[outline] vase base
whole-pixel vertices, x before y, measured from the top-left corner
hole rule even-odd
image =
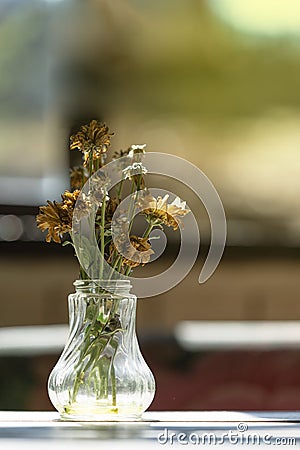
[[[89,422],[129,422],[140,421],[142,420],[141,416],[122,416],[114,415],[116,416],[102,414],[85,416],[75,415],[67,415],[61,414],[59,418],[63,421]]]
[[[103,422],[104,421],[140,421],[143,411],[137,411],[136,409],[122,406],[123,407],[96,407],[94,408],[90,406],[67,406],[60,414],[61,419],[65,421],[87,421],[92,422],[99,421]]]

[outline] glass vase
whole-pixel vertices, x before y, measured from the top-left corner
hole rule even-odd
[[[69,337],[64,349],[48,380],[48,389],[50,400],[63,419],[70,420],[89,420],[93,421],[104,420],[137,420],[152,402],[155,391],[155,383],[153,375],[146,363],[140,351],[135,330],[137,300],[135,295],[130,294],[130,282],[121,280],[108,282],[113,287],[114,293],[105,290],[94,280],[79,280],[74,283],[76,292],[68,297],[70,328]]]

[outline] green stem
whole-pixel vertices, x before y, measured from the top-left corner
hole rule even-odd
[[[124,183],[124,180],[121,180],[121,182],[119,184],[117,192],[117,197],[119,203],[121,200],[122,191]]]
[[[117,271],[120,273],[122,265],[122,258],[123,260],[122,255],[120,255],[119,260],[117,267]]]
[[[88,303],[85,317],[87,318],[91,313],[92,317],[92,320],[85,330],[83,342],[81,348],[78,362],[75,368],[76,374],[73,386],[72,393],[70,391],[70,403],[76,403],[77,396],[81,384],[85,382],[84,378],[91,366],[99,361],[99,357],[106,347],[110,344],[112,345],[114,341],[114,335],[118,330],[113,331],[109,337],[104,330],[108,322],[114,319],[119,304],[119,300],[115,300],[112,305],[106,322],[100,325],[97,319],[99,312],[99,306],[92,303]],[[115,374],[113,373],[112,383],[115,390]],[[105,375],[104,373],[103,376],[107,381],[108,371],[108,367]],[[99,335],[91,341],[91,336],[95,336],[95,332]],[[114,353],[112,359],[112,365],[115,352]],[[88,360],[85,359],[89,356]]]
[[[133,204],[133,208],[130,214],[129,232],[129,234],[132,228],[134,218],[135,204],[137,201],[141,184],[142,176],[143,175],[139,175],[137,181],[136,186],[136,190]],[[132,194],[135,188],[135,183],[133,182],[132,192],[131,192]]]
[[[108,344],[110,338],[105,337],[97,340],[97,347],[94,342],[90,344],[89,348],[86,349],[83,355],[80,356],[80,363],[76,375],[71,399],[72,403],[75,403],[80,386],[84,381],[84,377],[88,370],[94,363],[98,361],[99,356]],[[84,357],[88,356],[88,354],[90,358],[87,362],[83,363]],[[90,337],[88,333],[86,337]]]
[[[126,277],[127,276],[129,275],[131,271],[131,267],[129,266],[127,266],[125,273]]]
[[[134,193],[135,188],[135,184],[132,180],[132,184],[130,194],[130,202],[128,210],[128,218],[129,224],[128,233],[130,233],[133,224],[134,212],[134,204],[136,199],[136,197],[134,201],[133,198],[132,194]]]
[[[83,268],[80,266],[80,279],[82,280],[86,280],[87,278],[87,276]]]
[[[116,384],[115,371],[113,363],[112,366],[111,370],[112,384],[112,405],[115,406],[116,406]]]
[[[84,372],[82,371],[78,371],[75,379],[73,388],[72,395],[70,399],[70,403],[76,403],[76,400],[80,385],[81,384],[83,380]]]
[[[83,187],[85,183],[84,168],[82,165],[82,187]]]
[[[117,399],[116,384],[116,380],[114,364],[114,359],[116,354],[117,348],[117,346],[115,346],[115,350],[112,356],[111,361],[110,376],[111,374],[111,384],[112,402],[112,406],[116,406],[117,404]]]
[[[122,255],[118,255],[114,262],[113,266],[111,266],[111,272],[110,270],[109,280],[110,280],[112,276],[114,271],[117,267],[119,264],[121,260],[122,263]]]
[[[105,238],[104,234],[105,228],[105,219],[106,201],[106,197],[104,196],[101,207],[101,223],[100,232],[101,236],[100,241],[100,250],[103,259],[100,260],[100,279],[104,278],[103,277],[103,263],[105,248]]]
[[[88,277],[86,273],[82,267],[78,259],[77,257],[77,259],[79,263],[79,276],[81,280],[89,279],[88,278]],[[73,234],[71,230],[69,233],[72,243],[74,244],[73,238]]]
[[[92,176],[93,172],[93,155],[91,155],[91,151],[90,150],[89,157],[89,173],[90,177]]]
[[[155,225],[155,223],[149,222],[148,226],[143,235],[143,238],[146,239],[148,238],[152,230]]]

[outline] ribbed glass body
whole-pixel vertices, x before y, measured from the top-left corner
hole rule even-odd
[[[155,391],[155,383],[154,378],[140,351],[135,330],[137,297],[129,293],[130,285],[128,281],[113,281],[109,282],[114,289],[114,294],[106,291],[98,285],[96,281],[83,281],[79,280],[74,283],[76,292],[68,297],[70,327],[69,338],[63,351],[48,380],[48,390],[51,401],[64,419],[71,420],[137,420],[152,402]]]

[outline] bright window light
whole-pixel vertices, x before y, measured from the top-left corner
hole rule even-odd
[[[222,18],[233,26],[242,30],[254,33],[274,35],[275,34],[300,34],[300,0],[212,0],[211,3],[213,7]]]

